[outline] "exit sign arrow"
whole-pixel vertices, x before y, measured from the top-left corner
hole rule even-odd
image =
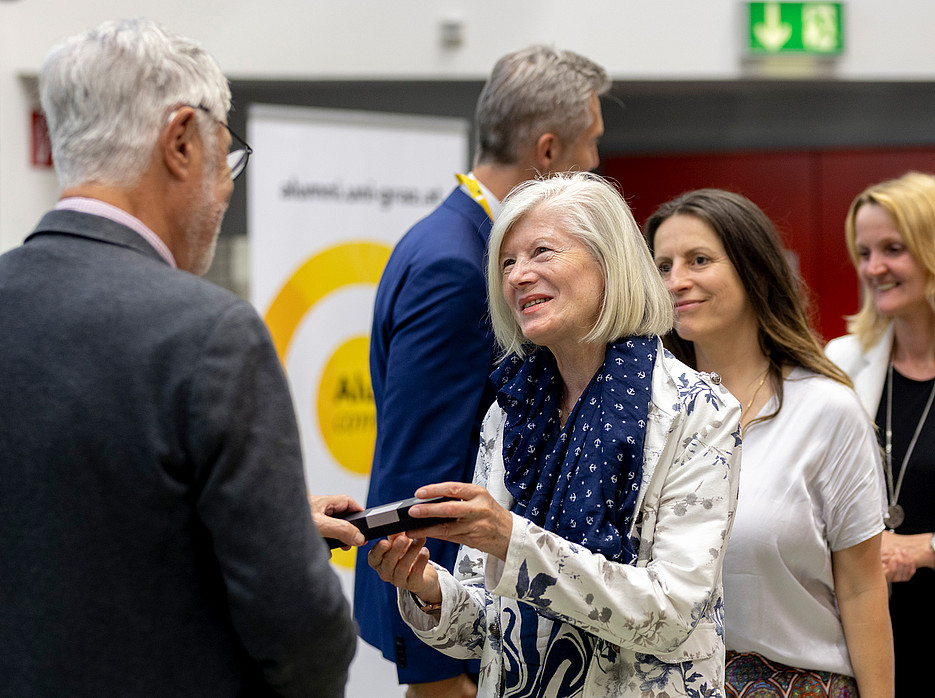
[[[788,41],[792,35],[792,25],[782,22],[779,2],[764,3],[764,20],[753,25],[752,29],[755,36],[765,49],[771,52],[778,52]]]
[[[772,55],[790,53],[821,55],[840,54],[843,50],[843,5],[839,2],[749,2],[748,6],[747,47],[751,53]]]

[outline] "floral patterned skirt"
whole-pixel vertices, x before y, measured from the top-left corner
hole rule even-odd
[[[796,668],[768,660],[759,654],[727,651],[725,684],[727,696],[739,698],[857,698],[858,694],[855,679],[849,676],[823,671],[813,671]]]

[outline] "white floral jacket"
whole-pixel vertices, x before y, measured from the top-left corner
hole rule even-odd
[[[631,538],[639,541],[636,565],[618,564],[542,529],[516,514],[506,561],[462,546],[454,576],[439,568],[443,599],[440,619],[421,612],[409,592],[399,592],[400,614],[424,642],[452,657],[481,659],[479,698],[526,695],[523,691],[504,692],[504,671],[524,672],[517,645],[521,603],[537,609],[539,655],[547,657],[550,643],[580,641],[580,628],[592,639],[593,651],[584,676],[563,677],[539,690],[541,696],[593,698],[628,696],[655,698],[724,696],[724,643],[721,568],[736,506],[740,459],[739,403],[712,377],[694,372],[663,349],[660,343],[653,376],[652,395],[644,447],[643,476]],[[474,482],[485,486],[500,504],[510,509],[514,501],[505,488],[501,446],[505,414],[495,403],[485,417]]]

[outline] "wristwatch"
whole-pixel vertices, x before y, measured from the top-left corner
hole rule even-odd
[[[932,552],[935,553],[935,533],[933,533],[930,539],[929,544],[930,548],[934,551]]]
[[[413,592],[409,592],[420,610],[424,613],[431,614],[441,611],[442,606],[442,602],[432,603],[426,603]]]

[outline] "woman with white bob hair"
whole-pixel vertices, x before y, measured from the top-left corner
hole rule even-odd
[[[505,356],[491,377],[498,394],[485,419],[473,483],[435,483],[417,489],[416,497],[452,499],[412,507],[413,517],[443,517],[449,520],[378,542],[368,559],[383,579],[397,586],[401,615],[427,644],[451,656],[481,659],[478,696],[641,696],[723,696],[724,658],[721,567],[736,504],[740,448],[738,403],[720,386],[718,377],[694,372],[663,349],[659,337],[673,326],[672,304],[633,217],[619,193],[601,177],[573,173],[525,183],[508,195],[493,228],[489,242],[488,283],[492,326]],[[429,536],[462,543],[454,575],[430,563],[422,542]]]

